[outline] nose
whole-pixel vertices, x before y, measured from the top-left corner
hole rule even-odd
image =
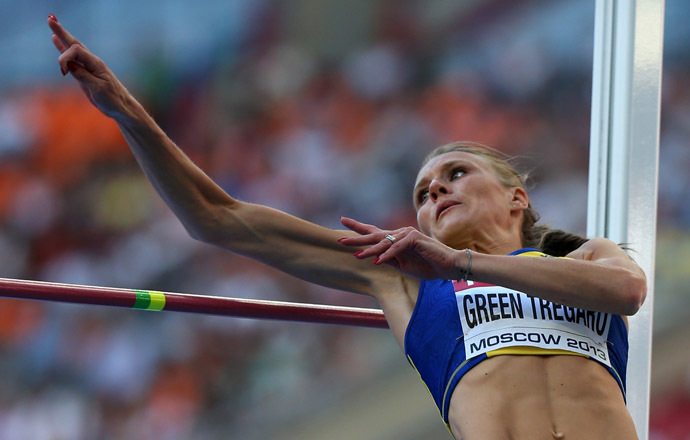
[[[434,178],[429,186],[429,197],[434,201],[438,200],[440,195],[445,195],[449,193],[448,188],[440,181]]]

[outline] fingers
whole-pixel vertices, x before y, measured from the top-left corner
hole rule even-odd
[[[61,48],[62,47],[66,49],[75,44],[82,45],[79,41],[66,30],[63,27],[52,14],[48,16],[47,22],[54,34],[61,44]],[[54,42],[59,51],[60,47]]]
[[[98,76],[104,68],[100,59],[91,53],[84,47],[78,44],[73,44],[62,53],[58,59],[63,74],[69,71],[78,79],[82,80],[86,80],[90,78],[91,74]]]
[[[395,231],[388,232],[382,231],[371,234],[365,237],[357,237],[349,240],[355,240],[360,239],[361,245],[371,245],[370,247],[355,254],[356,257],[360,259],[377,256],[373,263],[378,264],[388,261],[396,254],[408,247],[405,243],[406,237],[415,229],[411,228],[403,228]],[[365,244],[364,240],[365,238],[369,240]],[[389,239],[389,235],[393,240]]]
[[[53,43],[57,50],[61,53],[63,53],[67,48],[62,41],[58,38],[56,34],[51,35],[51,39]]]
[[[346,227],[360,234],[368,234],[382,231],[378,227],[356,221],[356,220],[345,217],[341,217],[341,223]]]
[[[376,226],[363,223],[357,221],[346,217],[341,217],[341,222],[342,224],[360,235],[359,236],[342,238],[338,240],[341,244],[348,246],[363,246],[376,244],[382,240],[386,233],[377,227]]]
[[[88,72],[94,72],[98,67],[99,59],[91,54],[81,42],[73,36],[61,25],[53,14],[50,14],[47,19],[47,23],[53,32],[51,39],[57,50],[62,54],[59,59],[62,74],[65,75],[70,72],[78,79],[84,80],[88,78]]]
[[[342,245],[349,246],[371,246],[354,254],[354,256],[360,259],[364,259],[375,255],[374,264],[380,264],[391,261],[395,256],[410,246],[409,240],[406,238],[412,235],[420,233],[414,228],[410,227],[401,228],[393,231],[384,231],[375,226],[359,222],[353,219],[345,217],[341,217],[341,223],[345,226],[361,235],[357,237],[346,237],[338,240]]]
[[[379,242],[385,234],[382,232],[378,232],[380,233],[375,233],[357,236],[355,237],[347,237],[337,240],[342,244],[346,246],[353,246],[351,247],[372,245]]]
[[[396,239],[395,242],[391,242],[388,238],[383,240],[391,244],[381,247],[382,251],[373,262],[375,264],[381,264],[389,262],[397,255],[407,249],[415,247],[416,240],[417,240],[420,233],[412,228],[406,229],[401,233],[395,235]]]
[[[347,217],[341,217],[341,223],[346,227],[361,235],[358,236],[341,238],[337,241],[342,245],[355,247],[370,246],[369,248],[358,251],[353,255],[360,259],[363,259],[373,255],[376,255],[382,251],[380,244],[386,233],[377,227],[373,225],[366,224]]]
[[[373,256],[377,257],[374,261],[375,265],[377,262],[378,264],[379,256],[387,250],[391,246],[391,242],[385,238],[382,240],[378,241],[378,243],[364,250],[357,252],[354,256],[360,259],[364,259]]]

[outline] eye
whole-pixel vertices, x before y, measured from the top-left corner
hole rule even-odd
[[[465,174],[467,172],[463,169],[456,169],[452,171],[450,180],[452,181],[455,180]]]
[[[417,197],[417,201],[420,205],[424,203],[429,196],[429,192],[428,189],[424,189],[420,191],[419,190]]]

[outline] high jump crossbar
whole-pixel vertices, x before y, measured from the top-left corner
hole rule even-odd
[[[648,285],[647,299],[635,316],[630,317],[630,336],[629,365],[627,377],[627,402],[640,440],[647,440],[649,436],[649,410],[656,229],[661,91],[665,0],[597,0],[595,18],[588,211],[587,236],[607,237],[618,243],[628,243],[635,251],[634,258],[646,274]]]
[[[91,286],[0,278],[0,297],[33,300],[119,307],[153,311],[172,311],[247,318],[344,325],[377,328],[389,328],[381,310],[361,308],[232,298],[130,289]]]

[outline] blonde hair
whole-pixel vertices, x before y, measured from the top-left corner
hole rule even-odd
[[[539,214],[532,206],[530,201],[528,206],[523,212],[523,218],[521,228],[521,239],[523,247],[530,247],[539,249],[548,254],[556,256],[562,256],[581,246],[587,240],[575,234],[553,229],[546,225],[537,224],[540,218]],[[462,152],[482,157],[492,168],[497,179],[507,188],[518,187],[527,191],[526,184],[528,173],[520,174],[510,162],[511,158],[495,149],[479,143],[467,141],[460,141],[443,145],[436,148],[427,155],[423,161],[422,167],[428,163],[431,159],[440,155],[451,152]]]

